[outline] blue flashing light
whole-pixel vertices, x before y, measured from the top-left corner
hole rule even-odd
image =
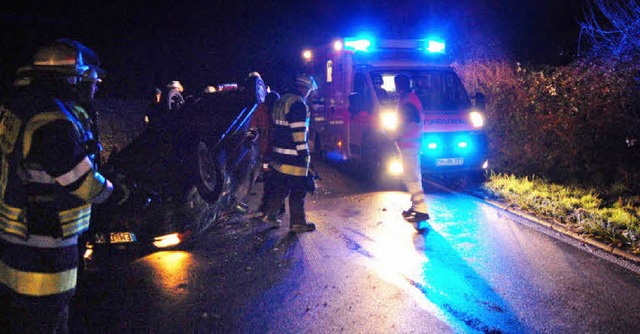
[[[344,44],[344,49],[347,50],[366,52],[368,52],[372,44],[371,39],[361,38],[363,39],[345,39]]]
[[[454,151],[459,154],[464,155],[473,154],[471,153],[475,150],[474,147],[474,143],[472,138],[468,136],[464,135],[460,136],[456,136],[453,140],[452,144],[454,145]]]
[[[445,54],[445,42],[441,41],[433,40],[427,40],[426,51],[429,53]]]
[[[461,156],[469,157],[476,154],[478,144],[474,138],[475,137],[465,134],[452,135],[439,133],[440,134],[429,134],[424,136],[422,140],[422,154],[433,157],[463,157]]]
[[[423,137],[422,144],[422,153],[431,156],[435,156],[440,154],[444,148],[443,142],[441,137],[437,135],[429,135]]]

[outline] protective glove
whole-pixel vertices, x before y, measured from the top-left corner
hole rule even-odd
[[[112,179],[113,189],[111,194],[106,201],[98,206],[105,207],[117,207],[121,206],[127,202],[131,197],[131,188],[135,186],[135,185],[127,181],[123,174],[118,174]]]
[[[115,198],[113,200],[115,204],[115,205],[120,206],[122,205],[129,200],[131,196],[131,192],[128,186],[124,183],[117,183],[115,184],[114,185],[114,190],[111,196]]]

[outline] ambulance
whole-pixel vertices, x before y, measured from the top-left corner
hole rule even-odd
[[[332,44],[321,48],[304,50],[302,54],[305,71],[316,77],[319,89],[311,102],[310,137],[310,148],[327,159],[353,162],[371,172],[373,177],[399,177],[403,172],[399,151],[393,139],[397,137],[398,119],[396,112],[398,99],[393,78],[400,73],[410,76],[412,88],[422,102],[423,126],[421,165],[423,174],[457,172],[481,174],[489,165],[487,154],[487,139],[485,131],[484,96],[478,93],[471,99],[449,62],[446,54],[444,41],[436,39],[412,40],[377,40],[367,37],[337,39]]]

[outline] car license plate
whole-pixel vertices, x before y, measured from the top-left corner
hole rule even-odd
[[[128,232],[111,232],[110,235],[110,242],[111,244],[120,243],[131,243],[136,241],[136,239],[135,234]]]
[[[464,163],[464,159],[462,158],[444,158],[442,159],[437,159],[436,162],[436,166],[454,166],[461,165]]]

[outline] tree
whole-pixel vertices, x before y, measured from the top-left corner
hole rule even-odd
[[[584,36],[590,47],[589,53],[594,56],[601,57],[605,57],[612,56],[623,62],[638,60],[640,57],[640,7],[635,0],[624,0],[620,1],[612,0],[592,0],[588,4],[585,14],[585,21],[580,23],[581,27],[581,41]]]

